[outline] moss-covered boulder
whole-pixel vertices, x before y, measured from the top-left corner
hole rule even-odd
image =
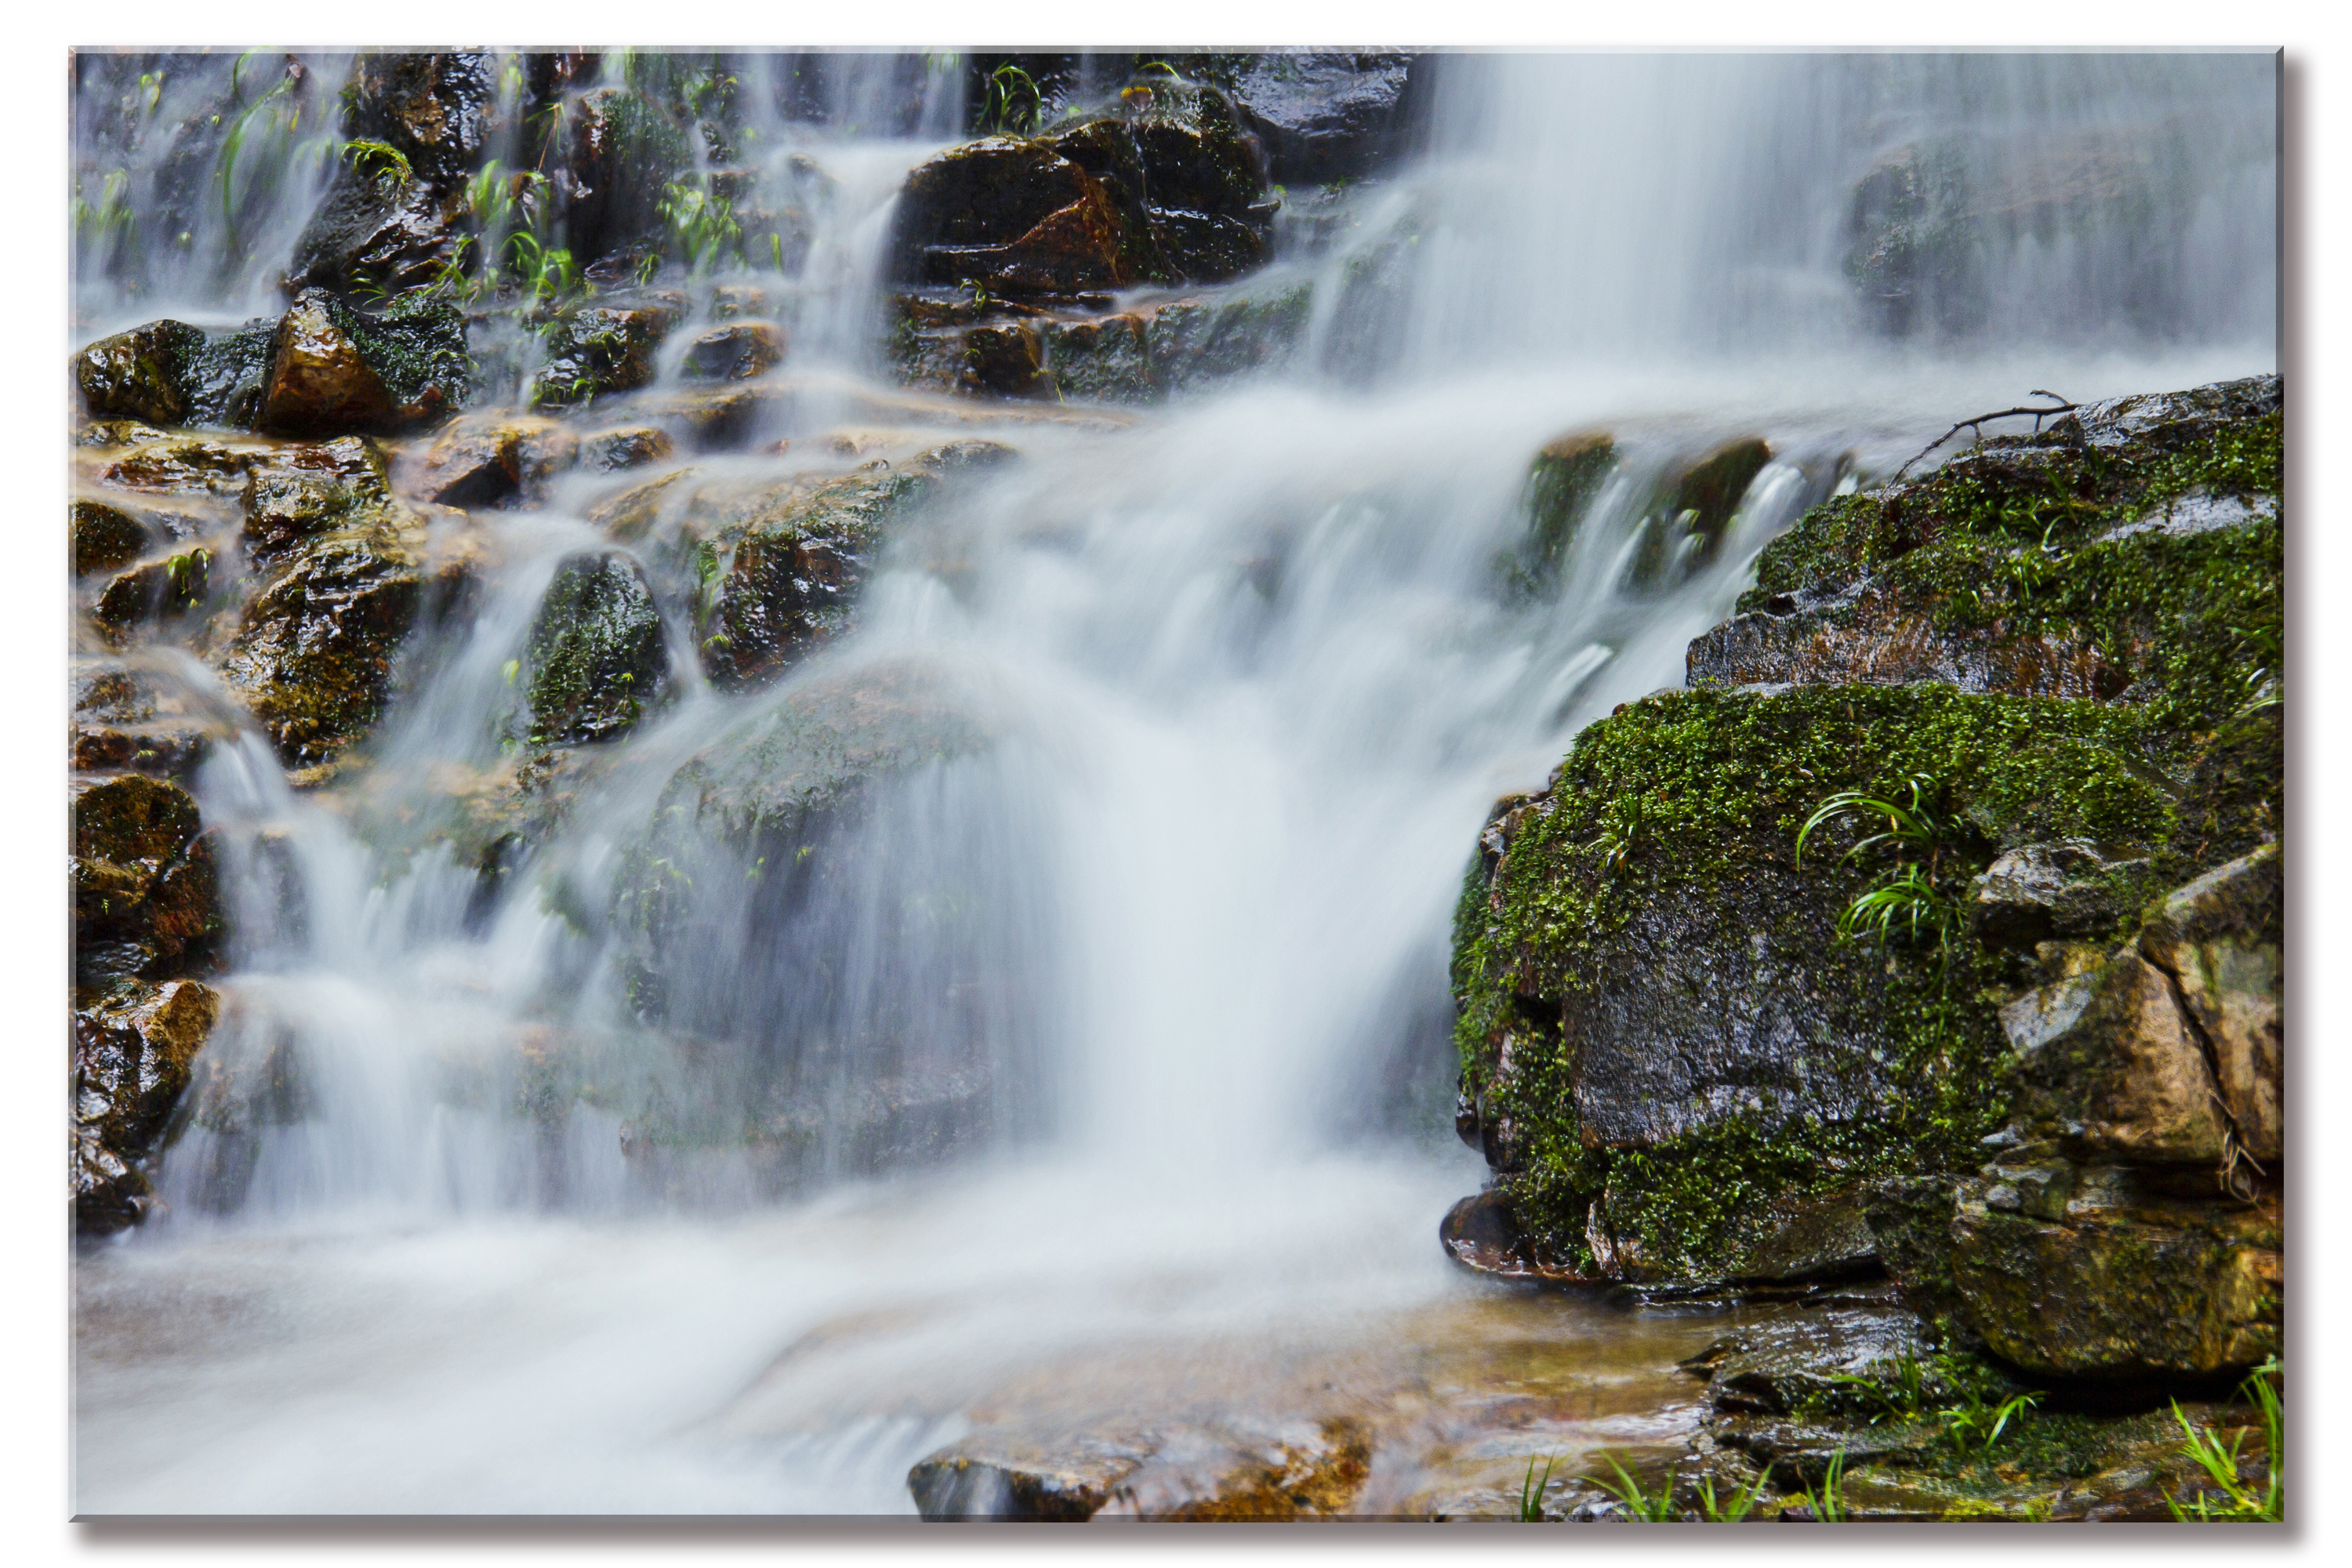
[[[480,165],[496,127],[499,95],[496,56],[479,51],[384,51],[362,53],[354,58],[343,101],[345,136],[383,142],[400,152],[415,175],[439,185],[458,183]]]
[[[398,292],[428,287],[463,266],[469,209],[463,189],[438,188],[420,179],[346,169],[324,198],[296,243],[287,280],[297,288],[323,288],[344,294],[362,289]]]
[[[1466,885],[1455,931],[1465,1132],[1500,1173],[1492,1194],[1447,1242],[1471,1266],[1561,1279],[1755,1281],[1880,1264],[1941,1334],[2045,1375],[2122,1379],[2214,1374],[2250,1365],[2277,1342],[2276,1155],[2282,1151],[2278,850],[2284,767],[2278,706],[2281,581],[2276,511],[2238,501],[2276,490],[2276,383],[2258,382],[2088,408],[2065,432],[1997,443],[1916,483],[1829,501],[1766,551],[1748,613],[1786,616],[1879,598],[1890,616],[1986,633],[1977,651],[2032,636],[2090,650],[2128,678],[2040,697],[2032,682],[1955,679],[1952,666],[1906,683],[1830,659],[1775,682],[1662,694],[1625,707],[1584,731],[1543,793],[1498,806]],[[1687,514],[1734,505],[1758,461],[1741,459]],[[1694,672],[1726,648],[1722,627],[1693,647]],[[1996,563],[2031,552],[2035,570],[2002,573]]]
[[[2284,563],[2278,381],[2270,376],[2162,398],[2124,399],[2072,414],[2038,436],[1993,440],[1917,481],[1837,500],[1813,511],[1764,552],[1742,613],[1694,643],[1688,663],[1694,684],[1947,681],[1968,689],[2032,695],[2185,701],[2208,714],[2241,701],[2248,663],[2275,674],[2278,588]]]
[[[97,342],[75,355],[72,371],[86,410],[92,418],[121,417],[168,426],[186,421],[191,405],[184,382],[190,362],[203,346],[206,336],[201,329],[169,320],[149,323]]]
[[[130,770],[184,782],[215,747],[235,738],[234,723],[198,693],[151,668],[119,665],[110,660],[78,662],[73,681],[69,751],[76,773],[99,773]]]
[[[189,1081],[192,1063],[215,1027],[221,1005],[216,993],[194,981],[175,980],[158,985],[126,980],[76,1009],[71,1050],[74,1103],[69,1174],[77,1231],[85,1237],[104,1235],[139,1222],[148,1205],[150,1187],[142,1166]]]
[[[533,745],[574,744],[616,739],[666,702],[671,694],[669,665],[661,619],[650,585],[634,560],[617,551],[576,553],[560,564],[536,614],[518,675],[527,703],[527,740]]]
[[[111,647],[126,647],[151,632],[162,632],[186,621],[205,606],[212,591],[212,555],[209,548],[199,546],[185,552],[144,562],[116,574],[100,593],[91,610],[100,639]]]

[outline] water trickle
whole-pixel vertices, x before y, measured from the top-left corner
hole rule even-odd
[[[226,1007],[158,1174],[163,1215],[84,1270],[79,1507],[87,1511],[909,1511],[905,1469],[1021,1379],[1167,1392],[1136,1370],[1160,1350],[1192,1372],[1256,1334],[1370,1356],[1412,1321],[1441,1341],[1484,1310],[1432,1243],[1437,1215],[1482,1173],[1453,1139],[1445,931],[1465,858],[1496,795],[1538,786],[1579,727],[1682,678],[1688,640],[1727,614],[1766,542],[1858,471],[1884,474],[1953,417],[2053,384],[2077,398],[2256,373],[2273,363],[2268,58],[1519,57],[1446,59],[1428,153],[1294,224],[1269,269],[1233,291],[1311,290],[1301,346],[1282,366],[1134,412],[913,397],[886,384],[884,243],[906,172],[961,133],[961,72],[923,57],[767,55],[739,72],[740,145],[692,157],[794,194],[795,254],[716,260],[691,276],[654,385],[572,422],[616,422],[698,384],[683,344],[748,313],[790,333],[785,390],[720,452],[551,480],[536,510],[476,511],[479,578],[470,611],[415,637],[365,765],[302,791],[249,728],[195,783],[233,901]],[[350,62],[172,64],[144,98],[79,94],[76,145],[121,150],[140,220],[210,190],[172,237],[98,219],[83,228],[77,310],[92,331],[175,308],[209,321],[262,309],[334,162],[304,142]],[[711,664],[692,489],[915,472],[919,454],[978,434],[1013,456],[952,477],[876,561],[855,630],[770,684],[733,688]],[[665,675],[620,737],[538,761],[549,587],[583,559],[645,583],[659,622],[635,646]],[[1528,565],[1530,455],[1569,432],[1608,432],[1616,459],[1549,556]],[[521,94],[574,106],[637,67],[549,85],[539,59],[501,58],[492,157],[523,167]],[[1759,437],[1769,445],[1715,511],[1668,498],[1698,460]],[[221,102],[274,138],[277,186],[242,185],[263,159],[188,130]],[[141,1339],[147,1305],[175,1294],[207,1307],[171,1344]],[[675,468],[692,471],[625,528],[599,508]],[[1944,256],[1937,235],[1966,215],[1991,237]]]

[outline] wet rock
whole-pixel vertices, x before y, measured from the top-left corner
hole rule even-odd
[[[378,430],[389,423],[394,408],[388,393],[351,337],[336,321],[324,293],[313,293],[297,301],[281,321],[273,353],[273,366],[259,416],[263,428],[291,435],[336,434],[350,430]]]
[[[629,427],[587,433],[580,438],[579,466],[595,472],[612,472],[666,460],[673,455],[675,446],[667,433],[656,427]]]
[[[537,406],[563,407],[604,395],[647,385],[657,374],[657,349],[679,319],[680,310],[666,303],[580,305],[556,319],[545,337],[546,363],[531,382],[530,401]]]
[[[2279,1160],[2284,1144],[2283,968],[2284,904],[2278,847],[2273,844],[2221,866],[2173,893],[2150,915],[2138,938],[2138,952],[2169,979],[2212,1067],[2234,1144],[2258,1163]]]
[[[870,571],[889,526],[929,494],[936,481],[928,468],[912,463],[903,469],[863,470],[807,488],[790,484],[740,502],[713,535],[714,564],[698,623],[705,671],[716,685],[732,689],[762,680],[848,626],[852,605]]]
[[[1584,1283],[1603,1280],[1610,1277],[1597,1270],[1580,1270],[1574,1260],[1558,1258],[1521,1228],[1507,1194],[1493,1189],[1459,1200],[1441,1220],[1440,1243],[1453,1260],[1472,1271],[1506,1279]]]
[[[2053,633],[2017,633],[1996,627],[1958,630],[1940,623],[1935,613],[1886,587],[1872,584],[1821,606],[1756,610],[1735,616],[1693,640],[1686,655],[1686,676],[1692,685],[1810,685],[1945,683],[1970,692],[2112,700],[2133,684],[2130,663],[2117,660],[2094,638]]]
[[[1237,217],[1171,207],[1153,207],[1150,218],[1153,240],[1171,269],[1183,279],[1209,283],[1227,281],[1265,264],[1270,255],[1269,242],[1260,227]]]
[[[1045,144],[998,135],[951,149],[912,170],[900,192],[887,247],[892,280],[904,284],[961,281],[955,276],[938,277],[929,254],[934,249],[971,250],[1006,245],[1031,232],[1054,215],[1091,200],[1108,207],[1097,183],[1076,163]]]
[[[1171,1521],[1279,1522],[1349,1516],[1370,1471],[1374,1447],[1360,1420],[1333,1416],[1316,1423],[1296,1422],[1273,1431],[1242,1430],[1229,1421],[1157,1433],[1151,1456],[1113,1489],[1112,1499],[1093,1516]]]
[[[165,439],[168,433],[135,420],[119,419],[101,419],[87,424],[76,439],[77,446],[103,447],[134,446]]]
[[[929,246],[924,250],[924,282],[956,284],[976,282],[993,293],[1066,295],[1129,286],[1139,277],[1123,242],[1126,234],[1114,207],[1098,185],[1090,183],[1083,195],[1003,244],[978,246]]]
[[[782,328],[769,321],[739,321],[701,334],[688,347],[681,365],[682,374],[691,378],[708,380],[740,380],[762,375],[784,361],[789,341]]]
[[[134,773],[110,776],[78,775],[72,790],[74,902],[78,966],[90,960],[131,973],[157,973],[200,963],[213,951],[225,928],[218,900],[214,853],[193,798],[176,784]]]
[[[2281,1342],[2283,1264],[2276,1207],[2167,1198],[2126,1169],[2088,1173],[2056,1221],[1992,1208],[1987,1200],[2000,1181],[1979,1179],[1962,1187],[1952,1229],[1951,1269],[1969,1323],[1993,1352],[2021,1369],[2044,1375],[2130,1380],[2240,1373],[2276,1352]]]
[[[111,647],[125,647],[147,628],[161,628],[184,618],[205,604],[209,594],[212,560],[210,551],[201,547],[183,553],[146,562],[117,574],[99,595],[91,612],[101,637]]]
[[[1900,148],[1856,184],[1847,222],[1848,248],[1843,268],[1861,297],[1864,308],[1882,334],[1898,338],[1930,330],[1948,334],[1965,332],[1980,321],[1983,308],[1980,224],[1964,158],[1952,145],[1929,143]]]
[[[580,440],[571,430],[551,419],[528,416],[488,415],[463,417],[452,425],[427,452],[419,473],[419,487],[431,500],[451,506],[481,507],[535,498],[550,477],[572,468],[578,458]]]
[[[72,1061],[75,1099],[69,1172],[77,1229],[84,1237],[108,1234],[138,1222],[147,1207],[149,1185],[140,1166],[189,1082],[191,1066],[218,1020],[219,998],[208,987],[192,981],[173,980],[158,986],[133,981],[121,983],[74,1015]]]
[[[142,444],[100,470],[100,482],[127,489],[158,492],[226,492],[239,489],[256,454],[217,442],[195,438],[175,438]]]
[[[251,428],[257,426],[276,346],[278,320],[262,317],[233,330],[209,331],[202,347],[192,356],[184,380],[190,401],[190,423],[209,426]]]
[[[1039,1521],[1081,1521],[1092,1517],[1108,1502],[1114,1489],[1139,1468],[1150,1451],[1143,1439],[1104,1435],[1032,1435],[993,1426],[925,1458],[910,1469],[907,1482],[925,1520],[980,1518]]]
[[[1772,458],[1772,448],[1763,439],[1751,437],[1727,442],[1668,479],[1662,516],[1676,521],[1696,544],[1691,564],[1703,565],[1712,561],[1730,522],[1752,481]]]
[[[2161,449],[2176,449],[2209,437],[2231,422],[2262,417],[2283,408],[2283,379],[2274,374],[2172,393],[2133,395],[2088,405],[2051,423],[2045,437],[2052,444],[2080,445],[2104,450],[2142,443]]]
[[[92,418],[120,417],[171,426],[186,421],[191,407],[184,384],[189,363],[204,344],[205,334],[199,329],[173,321],[158,321],[92,343],[74,358],[73,372],[86,410]]]
[[[670,696],[668,662],[660,616],[643,572],[628,556],[611,551],[569,556],[559,567],[536,613],[520,677],[529,705],[529,742],[534,745],[574,744],[616,739]]]
[[[1614,437],[1601,432],[1580,432],[1559,437],[1540,449],[1531,466],[1524,504],[1528,519],[1528,530],[1519,545],[1498,559],[1496,569],[1507,593],[1520,598],[1544,598],[1557,592],[1560,574],[1572,549],[1582,516],[1617,463]]]
[[[1273,181],[1294,185],[1366,176],[1384,167],[1408,146],[1425,92],[1425,58],[1402,53],[1286,51],[1249,55],[1247,67],[1226,81],[1245,126],[1263,145]]]
[[[1983,941],[2000,946],[2029,947],[2053,939],[2110,935],[2139,901],[2132,896],[2135,875],[2147,872],[2147,861],[2109,863],[2087,842],[2026,845],[2000,855],[1971,885],[1969,913]]]
[[[154,542],[154,537],[138,518],[121,508],[101,501],[75,500],[68,507],[70,549],[74,574],[79,576],[136,561]]]
[[[1708,1401],[1716,1411],[1788,1416],[1819,1405],[1838,1406],[1854,1400],[1855,1380],[1881,1390],[1888,1399],[1902,1395],[1904,1377],[1936,1349],[1923,1321],[1908,1310],[1834,1310],[1735,1330],[1682,1364],[1685,1370],[1708,1378]]]
[[[443,188],[458,183],[481,164],[496,122],[498,98],[496,57],[483,52],[364,52],[354,58],[344,99],[344,134],[383,142],[400,151],[421,179]]]
[[[659,204],[667,186],[693,172],[694,154],[686,132],[667,108],[645,93],[622,87],[591,89],[571,104],[554,138],[563,161],[556,177],[559,223],[574,259],[584,266],[620,251],[660,226]]]
[[[370,728],[389,697],[393,660],[423,605],[428,580],[420,521],[391,499],[380,452],[362,438],[347,437],[289,454],[288,465],[255,473],[248,493],[245,539],[249,558],[273,574],[240,614],[236,631],[212,661],[226,685],[239,694],[289,766],[321,764]]]
[[[431,285],[461,268],[470,210],[462,184],[438,185],[425,179],[346,167],[297,239],[287,278],[290,289],[320,288],[345,294],[362,289],[394,294]]]
[[[1167,299],[1113,313],[1082,317],[1041,313],[1030,319],[967,325],[950,318],[936,322],[920,297],[902,297],[903,326],[891,345],[894,365],[903,381],[978,395],[1087,399],[1121,403],[1153,403],[1179,391],[1290,363],[1303,341],[1311,304],[1311,288],[1302,283],[1276,291]]]
[[[75,772],[105,774],[125,769],[184,781],[216,744],[234,738],[234,724],[224,715],[208,710],[177,682],[160,680],[152,670],[97,661],[77,668],[68,747]]]

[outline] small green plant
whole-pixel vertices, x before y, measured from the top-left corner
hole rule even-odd
[[[1521,1522],[1538,1522],[1542,1521],[1542,1499],[1559,1457],[1555,1455],[1546,1457],[1541,1478],[1537,1478],[1535,1458],[1531,1456],[1520,1493],[1517,1517]]]
[[[691,273],[700,274],[732,250],[740,261],[744,232],[729,199],[713,195],[693,184],[679,181],[667,186],[657,205],[670,247],[682,257]]]
[[[1850,816],[1882,822],[1885,826],[1859,838],[1841,858],[1851,861],[1881,847],[1895,851],[1895,864],[1842,912],[1836,929],[1838,940],[1851,942],[1866,936],[1889,945],[1899,930],[1915,945],[1932,936],[1938,951],[1947,951],[1958,928],[1961,914],[1958,901],[1941,889],[1941,877],[1957,856],[1924,797],[1932,782],[1921,774],[1904,780],[1908,797],[1901,803],[1860,790],[1841,791],[1822,802],[1801,826],[1794,849],[1799,866],[1810,834],[1828,823]]]
[[[1946,1436],[1954,1447],[1965,1449],[1971,1447],[1981,1452],[1990,1452],[2008,1428],[2040,1403],[2041,1395],[2037,1391],[2016,1394],[1996,1404],[1977,1399],[1952,1413],[1947,1421]]]
[[[1765,1473],[1760,1473],[1747,1484],[1734,1489],[1727,1498],[1718,1500],[1713,1476],[1706,1477],[1701,1482],[1697,1492],[1700,1516],[1703,1522],[1735,1523],[1746,1520],[1759,1500],[1766,1479]]]
[[[997,68],[991,75],[979,127],[983,133],[1026,135],[1036,130],[1044,106],[1043,94],[1033,78],[1023,68],[1009,62]]]
[[[1850,1522],[1850,1513],[1843,1494],[1845,1452],[1842,1447],[1832,1455],[1818,1490],[1809,1486],[1803,1489],[1799,1495],[1803,1504],[1818,1522]]]
[[[533,234],[520,231],[509,237],[507,246],[508,266],[521,288],[534,300],[553,302],[584,289],[583,277],[568,248],[550,248]]]
[[[1609,1459],[1615,1479],[1593,1477],[1586,1479],[1615,1497],[1629,1518],[1641,1522],[1673,1522],[1680,1517],[1673,1502],[1671,1483],[1663,1486],[1655,1491],[1648,1491],[1613,1454]]]
[[[381,193],[391,194],[405,187],[415,177],[413,167],[405,154],[389,143],[375,140],[359,139],[346,143],[342,151],[355,176],[374,184]]]
[[[2233,1428],[2226,1444],[2215,1430],[2196,1428],[2174,1401],[2171,1411],[2185,1438],[2180,1453],[2203,1469],[2215,1489],[2200,1489],[2187,1500],[2168,1496],[2168,1505],[2177,1521],[2202,1522],[2276,1522],[2284,1521],[2284,1423],[2281,1395],[2272,1381],[2283,1369],[2275,1355],[2253,1370],[2241,1385],[2240,1394],[2255,1404],[2260,1413],[2266,1446],[2267,1478],[2258,1491],[2240,1478],[2241,1454],[2248,1427]]]

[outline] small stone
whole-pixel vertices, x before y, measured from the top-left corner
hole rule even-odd
[[[740,380],[761,375],[783,362],[789,342],[783,329],[771,321],[740,321],[701,334],[688,349],[681,368],[687,377],[703,380]]]

